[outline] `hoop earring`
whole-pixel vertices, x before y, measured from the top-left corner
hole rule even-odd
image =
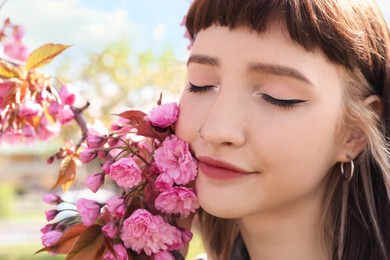
[[[202,125],[197,131],[197,132],[199,136],[199,137],[203,139],[203,136],[201,135],[201,131],[203,127]]]
[[[348,175],[345,173],[344,166],[344,162],[341,162],[341,173],[344,177],[347,182],[351,182],[350,181],[352,178],[354,174],[354,164],[353,160],[350,160],[350,173]]]

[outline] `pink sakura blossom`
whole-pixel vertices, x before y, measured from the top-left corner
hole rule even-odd
[[[88,128],[88,134],[95,135],[108,136],[109,132],[108,130],[100,120],[95,119],[93,124],[90,125],[89,123]]]
[[[174,243],[168,247],[168,250],[171,251],[176,251],[182,249],[185,245],[189,243],[190,239],[191,240],[193,235],[191,231],[183,229],[184,230],[179,230],[177,234],[177,238],[175,242],[176,243]]]
[[[27,58],[29,53],[27,48],[23,43],[23,42],[19,40],[15,40],[4,44],[4,48],[3,50],[6,55],[11,58],[14,59],[21,61],[25,61]]]
[[[122,196],[114,196],[107,200],[106,203],[108,210],[111,214],[117,217],[123,217],[126,211],[126,208],[124,204],[124,197]]]
[[[128,256],[126,248],[121,244],[115,244],[114,246],[115,256],[109,251],[106,252],[103,256],[103,260],[128,260]]]
[[[56,101],[52,101],[54,102],[51,102],[48,108],[48,112],[59,120],[62,125],[65,125],[71,122],[74,118],[74,113],[70,106],[71,105],[61,105]]]
[[[89,188],[92,192],[96,193],[100,187],[104,184],[104,173],[96,173],[91,175],[86,179],[85,184],[85,186]]]
[[[14,25],[12,35],[14,39],[14,40],[19,41],[21,41],[26,31],[24,27],[19,25]]]
[[[163,128],[167,127],[171,125],[175,122],[176,122],[178,115],[178,107],[176,103],[167,103],[154,108],[151,110],[149,115],[145,116],[145,120],[149,121],[155,126]]]
[[[154,255],[154,260],[173,260],[175,259],[173,255],[170,252],[166,251],[161,251],[155,254]]]
[[[123,188],[130,188],[134,187],[139,184],[142,180],[142,173],[140,169],[132,157],[124,157],[113,163],[110,167],[109,174],[112,180],[114,180],[118,185],[119,186]]]
[[[22,129],[22,131],[24,138],[30,139],[32,141],[36,137],[36,133],[34,127],[30,125],[30,124],[26,122],[23,126]]]
[[[82,219],[83,223],[85,226],[89,226],[93,224],[98,217],[100,213],[100,206],[98,202],[91,200],[83,198],[81,198],[76,201],[77,212],[78,211]]]
[[[109,223],[102,227],[102,230],[106,236],[112,239],[114,239],[115,238],[117,234],[119,229],[118,230],[118,226],[114,223]]]
[[[181,230],[181,236],[183,245],[184,245],[190,242],[193,236],[193,233],[190,231],[186,229],[182,229],[184,230]]]
[[[108,130],[103,124],[101,121],[95,119],[94,124],[88,126],[88,134],[86,139],[88,147],[91,148],[96,148],[94,149],[100,148],[107,142],[108,138]]]
[[[78,97],[79,96],[79,92],[78,89],[73,86],[69,84],[66,84],[62,86],[59,93],[61,99],[63,103],[63,105],[69,105],[69,106],[73,105],[75,101]]]
[[[179,214],[183,216],[188,216],[192,212],[194,212],[200,207],[195,194],[192,190],[192,188],[180,187],[174,187],[170,189],[159,194],[155,201],[155,208],[165,213],[174,214]]]
[[[79,157],[82,163],[88,163],[95,159],[97,155],[97,151],[94,149],[85,149],[80,152]]]
[[[168,174],[162,173],[156,179],[154,184],[156,188],[160,191],[164,191],[169,189],[173,187],[174,182],[173,180]]]
[[[43,234],[41,238],[43,246],[51,246],[58,242],[58,240],[61,238],[62,234],[63,233],[57,230],[51,230],[53,231],[49,231]]]
[[[57,117],[62,125],[65,125],[71,122],[72,122],[73,119],[75,115],[74,114],[74,113],[69,105],[65,105],[61,107],[60,106],[59,112],[57,115]]]
[[[155,162],[158,167],[162,173],[166,173],[173,179],[176,184],[180,185],[187,184],[191,181],[195,179],[197,172],[197,164],[196,160],[192,157],[188,144],[181,140],[175,135],[171,135],[164,140],[161,147],[157,148],[154,154]]]
[[[39,124],[36,131],[39,138],[39,139],[43,140],[47,140],[52,137],[58,135],[59,131],[60,133],[61,128],[60,124],[57,122],[51,124],[47,119],[45,116],[42,116]]]
[[[138,253],[143,251],[149,256],[168,249],[168,246],[173,245],[178,240],[178,229],[164,222],[163,218],[158,215],[154,216],[148,211],[144,209],[136,209],[131,216],[124,221],[120,236],[126,247],[131,249]]]
[[[1,137],[2,139],[3,140],[8,143],[14,143],[18,141],[20,141],[21,137],[22,137],[22,133],[17,129],[16,125],[15,125],[8,127],[4,133],[3,133]]]
[[[61,197],[57,194],[45,194],[43,197],[43,201],[51,205],[57,205],[61,203],[62,201]]]
[[[23,102],[21,107],[19,108],[18,113],[19,117],[23,118],[27,118],[29,119],[35,116],[41,116],[43,112],[43,109],[41,105],[39,104],[34,100],[25,100],[27,101]]]
[[[48,108],[48,112],[52,115],[54,116],[58,115],[59,112],[61,108],[61,105],[56,101],[54,101],[50,103]]]
[[[103,172],[107,174],[109,174],[110,170],[110,168],[113,163],[112,161],[107,161],[109,162],[104,163],[102,167]]]

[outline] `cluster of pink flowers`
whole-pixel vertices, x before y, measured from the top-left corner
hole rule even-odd
[[[0,79],[0,136],[1,140],[11,143],[18,142],[31,142],[37,140],[46,140],[57,135],[61,131],[61,126],[70,123],[74,117],[72,106],[79,92],[70,85],[63,84],[59,92],[48,82],[50,81],[35,76],[32,72],[25,81],[8,80]]]
[[[5,19],[2,27],[0,31],[0,40],[2,43],[4,52],[8,57],[13,59],[17,61],[25,61],[28,56],[28,50],[24,43],[23,43],[22,39],[25,33],[25,28],[19,25],[13,24],[8,17],[7,19]]]
[[[80,237],[93,230],[98,234],[104,237],[100,251],[102,259],[128,259],[136,255],[152,256],[156,259],[174,259],[173,255],[187,244],[192,238],[192,232],[174,224],[178,218],[184,218],[196,211],[199,207],[191,182],[195,179],[197,172],[197,162],[192,156],[188,144],[178,138],[174,133],[171,126],[177,121],[178,107],[176,103],[170,103],[161,105],[159,100],[159,105],[148,114],[135,110],[126,111],[120,114],[119,120],[108,130],[98,121],[89,126],[88,134],[79,154],[80,162],[87,163],[97,160],[101,162],[101,171],[93,173],[86,179],[85,184],[91,191],[96,192],[107,182],[114,183],[120,191],[118,195],[109,198],[105,203],[83,198],[78,199],[75,203],[78,214],[49,224],[42,228],[42,239],[45,250],[54,253],[63,253],[55,250],[63,243],[68,241],[69,233],[80,230]],[[51,205],[57,205],[64,202],[58,195],[48,194],[43,199]],[[47,221],[52,221],[61,210],[53,209],[46,212]],[[80,223],[84,228],[80,228]]]
[[[37,72],[36,68],[41,67],[49,63],[56,56],[69,46],[62,45],[48,44],[37,49],[30,54],[22,41],[25,31],[23,27],[11,23],[10,19],[6,19],[0,29],[0,42],[3,46],[7,59],[0,59],[0,140],[11,143],[18,142],[28,143],[38,139],[45,140],[57,135],[60,131],[62,125],[70,123],[75,117],[73,105],[78,94],[78,90],[70,85],[63,84],[55,86],[53,79]]]

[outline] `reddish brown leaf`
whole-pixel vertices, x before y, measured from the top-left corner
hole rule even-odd
[[[58,254],[68,254],[73,248],[78,240],[80,235],[88,228],[82,224],[76,224],[72,226],[65,230],[62,236],[57,243],[53,244],[52,246],[46,247],[43,248],[35,253],[39,253],[45,251],[49,251],[54,252]]]
[[[128,110],[117,115],[123,118],[128,119],[133,126],[136,127],[143,124],[145,122],[144,117],[147,115],[143,112],[138,110]]]
[[[147,121],[146,120],[143,124],[138,127],[137,128],[138,132],[137,133],[138,135],[142,135],[146,137],[156,138],[159,136],[157,136],[151,123]]]
[[[101,225],[92,225],[85,230],[81,235],[72,250],[66,258],[67,260],[90,259],[102,259],[102,257],[104,250],[102,252],[102,246],[104,249],[104,235],[101,230]]]
[[[60,186],[61,186],[64,192],[68,190],[73,183],[75,179],[76,173],[76,164],[75,159],[71,156],[67,156],[61,161],[60,168],[57,180],[55,184],[53,185],[51,189],[54,189]]]
[[[115,250],[113,246],[112,241],[106,237],[104,239],[104,243],[105,247],[107,250],[108,251],[115,256],[116,255]]]

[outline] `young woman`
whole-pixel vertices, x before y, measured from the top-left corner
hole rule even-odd
[[[175,132],[190,145],[199,162],[199,172],[195,186],[202,209],[199,213],[199,223],[209,259],[309,259],[324,259],[371,260],[390,259],[390,173],[389,150],[390,116],[390,59],[389,30],[376,4],[369,0],[342,1],[334,0],[195,0],[188,12],[186,26],[194,42],[188,62],[188,83],[181,97],[179,118]]]

